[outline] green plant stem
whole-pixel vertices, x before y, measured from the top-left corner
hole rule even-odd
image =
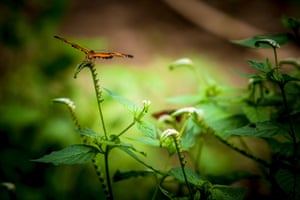
[[[277,74],[279,67],[278,58],[277,54],[276,47],[272,46],[274,53],[275,66],[276,72]]]
[[[290,128],[290,135],[292,139],[293,145],[293,157],[294,159],[292,160],[296,160],[297,154],[297,140],[295,132],[291,118],[288,105],[287,100],[286,94],[284,88],[284,84],[279,84],[279,87],[282,95],[283,101],[284,106],[287,112],[289,126]]]
[[[129,129],[135,125],[135,121],[134,121],[131,123],[123,130],[116,136],[119,137],[129,130]]]
[[[97,76],[96,69],[93,63],[92,62],[89,66],[89,68],[91,72],[93,80],[93,82],[95,90],[96,96],[100,118],[104,134],[106,140],[107,138],[108,140],[107,132],[106,130],[104,118],[101,105],[102,101],[101,97],[102,95]]]
[[[295,132],[291,118],[288,105],[287,100],[286,94],[284,88],[285,84],[283,84],[279,83],[279,87],[282,95],[283,101],[284,106],[287,112],[289,126],[290,128],[290,135],[292,139],[293,145],[293,154],[292,165],[295,166],[297,165],[297,151],[298,147],[297,140]],[[297,173],[298,172],[294,171],[293,182],[293,189],[292,194],[293,192],[293,197],[296,197],[296,192],[297,178],[296,178]]]
[[[184,169],[185,168],[184,163],[183,157],[182,157],[179,146],[176,136],[173,136],[173,137],[175,144],[176,149],[178,157],[178,158],[180,162],[181,167],[185,182],[188,188],[189,194],[190,199],[192,200],[194,199],[193,194],[192,188],[191,187],[188,181],[187,176]]]
[[[109,200],[113,200],[114,199],[113,196],[112,188],[111,183],[109,168],[109,163],[108,156],[109,158],[110,147],[108,146],[107,145],[105,151],[104,155],[105,169],[106,178],[107,186],[109,194]]]

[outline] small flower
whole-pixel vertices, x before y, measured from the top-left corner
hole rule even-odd
[[[142,101],[143,105],[143,110],[144,112],[148,112],[149,108],[151,104],[151,101],[149,100],[144,100]]]

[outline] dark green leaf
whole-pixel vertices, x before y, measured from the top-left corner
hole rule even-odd
[[[292,41],[289,34],[287,33],[281,33],[279,34],[259,35],[255,36],[242,40],[238,40],[232,41],[233,43],[246,47],[255,48],[259,48],[254,44],[258,43],[256,42],[263,39],[270,39],[275,41],[281,46],[287,43]],[[262,44],[258,47],[265,48],[270,48],[273,47],[267,44]]]
[[[208,199],[211,200],[243,200],[246,190],[243,188],[236,188],[223,185],[214,185],[210,190],[210,195]]]
[[[270,122],[258,122],[260,123],[246,125],[240,128],[235,129],[226,131],[223,135],[226,139],[227,138],[231,136],[247,136],[252,137],[269,138],[277,134],[282,132],[283,130],[278,124]]]
[[[243,179],[255,178],[259,178],[261,176],[256,174],[255,174],[244,171],[236,171],[228,173],[227,173],[220,175],[206,175],[205,178],[207,178],[212,184],[216,184],[229,185],[235,182],[239,181]]]
[[[53,152],[38,159],[33,160],[33,161],[38,162],[51,163],[55,165],[68,164],[81,164],[90,162],[95,157],[97,153],[99,153],[98,149],[96,147],[87,145],[79,144],[75,144],[77,145],[72,145],[65,148],[61,150]]]
[[[113,181],[115,182],[124,180],[134,177],[139,177],[139,176],[143,177],[151,175],[155,175],[156,174],[152,171],[146,170],[139,170],[123,171],[117,170],[113,177]]]
[[[270,147],[272,154],[272,155],[276,155],[276,157],[281,158],[291,158],[293,154],[293,143],[291,142],[281,142],[271,138],[269,139],[267,139],[268,144]]]
[[[232,130],[245,125],[248,121],[245,117],[244,115],[233,115],[235,116],[230,116],[225,118],[210,122],[208,125],[212,128],[219,134],[222,136],[225,135],[224,138],[227,134],[227,131]]]
[[[266,63],[259,62],[252,60],[248,60],[248,64],[255,69],[260,70],[258,71],[264,72],[266,73],[271,71],[272,70],[270,64],[268,60],[267,59]]]
[[[283,169],[280,170],[275,174],[276,180],[279,185],[288,195],[288,196],[293,198],[292,194],[295,187],[295,199],[299,199],[300,195],[300,177],[299,173],[295,174],[294,174],[290,171]]]
[[[289,17],[285,17],[285,16],[281,18],[282,23],[284,27],[289,29],[296,30],[300,28],[300,20],[295,18]]]
[[[184,168],[187,178],[188,182],[196,186],[201,187],[205,184],[208,183],[206,180],[201,179],[201,177],[193,171],[192,170],[188,168]],[[173,168],[167,173],[171,176],[173,176],[179,181],[184,183],[185,181],[183,173],[181,167],[175,167],[177,168]]]
[[[287,74],[282,74],[283,81],[286,83],[292,81],[300,81],[300,79],[295,77],[293,77]]]

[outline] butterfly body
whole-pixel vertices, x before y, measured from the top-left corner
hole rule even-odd
[[[72,46],[72,47],[77,49],[85,53],[87,59],[90,60],[98,58],[103,59],[110,59],[114,57],[120,57],[129,58],[133,58],[133,56],[129,54],[120,53],[114,52],[96,52],[93,50],[89,50],[85,48],[84,48],[77,44],[64,38],[58,36],[54,36],[54,38],[58,39]]]

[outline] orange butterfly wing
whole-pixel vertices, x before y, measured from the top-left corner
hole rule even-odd
[[[88,54],[88,58],[96,58],[109,59],[115,57],[122,57],[133,58],[133,56],[128,54],[119,53],[115,53],[101,52],[96,52],[90,51]]]
[[[84,48],[75,43],[72,42],[64,38],[58,36],[54,36],[54,38],[58,39],[68,44],[77,49],[78,49],[86,54],[89,54],[90,52],[90,50]]]
[[[85,53],[88,59],[99,58],[106,59],[110,59],[114,57],[122,57],[133,58],[133,56],[128,54],[118,53],[100,52],[94,52],[93,50],[89,50],[82,47],[77,44],[66,39],[58,36],[55,36],[53,37],[60,40]]]

